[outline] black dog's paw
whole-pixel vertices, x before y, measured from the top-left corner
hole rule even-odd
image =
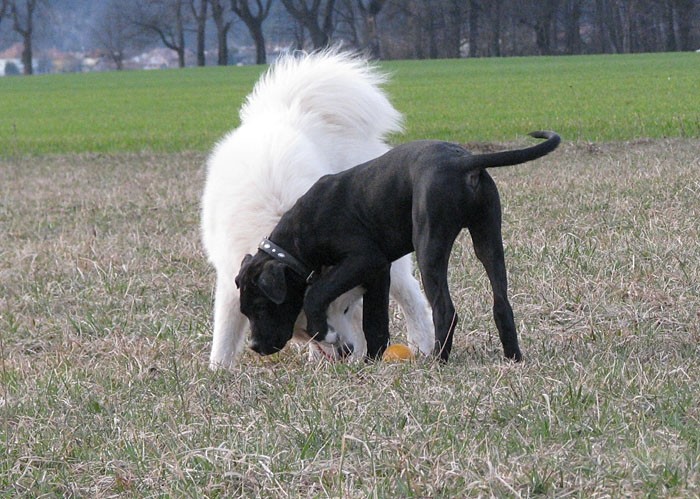
[[[324,320],[318,321],[307,319],[307,331],[310,336],[316,341],[324,341],[330,343],[334,343],[338,336],[333,330],[329,331],[328,323]]]
[[[504,351],[504,355],[506,359],[511,360],[517,363],[521,362],[523,357],[521,351],[518,349],[514,349],[516,350],[512,350]]]

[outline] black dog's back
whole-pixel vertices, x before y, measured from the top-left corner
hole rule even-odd
[[[452,205],[444,211],[452,213],[463,228],[466,224],[465,207],[471,204],[464,199],[481,182],[486,187],[493,183],[483,169],[524,163],[548,154],[560,144],[560,137],[554,132],[532,132],[530,136],[547,139],[532,147],[493,153],[473,155],[460,145],[445,141],[421,140],[398,145],[380,157],[340,173],[324,176],[312,186],[282,218],[280,226],[295,224],[301,240],[317,238],[315,227],[321,226],[328,232],[311,259],[319,259],[323,265],[330,265],[348,248],[337,248],[335,241],[345,240],[356,231],[373,235],[375,242],[392,261],[414,250],[412,228],[415,223],[412,206],[434,204],[436,196],[441,206]],[[319,208],[325,206],[343,207],[344,213]],[[458,178],[464,178],[466,182],[454,182]]]

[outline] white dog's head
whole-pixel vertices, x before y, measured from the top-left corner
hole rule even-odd
[[[309,360],[325,359],[331,361],[354,361],[364,359],[367,349],[365,337],[361,328],[362,320],[362,309],[361,290],[353,289],[332,302],[328,310],[328,317],[329,333],[326,337],[326,341],[321,342],[312,340],[306,332],[306,316],[302,313],[299,317],[295,326],[294,340],[303,344],[309,344]],[[335,339],[331,334],[335,333]]]

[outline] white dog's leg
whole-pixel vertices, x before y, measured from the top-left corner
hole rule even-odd
[[[329,326],[340,334],[340,341],[347,345],[351,345],[353,350],[350,359],[353,360],[363,360],[367,351],[367,346],[362,327],[362,313],[361,290],[356,288],[338,297],[330,306],[327,313]]]
[[[411,255],[407,255],[392,263],[391,270],[391,285],[390,292],[391,296],[398,304],[402,310],[407,327],[407,336],[409,344],[416,348],[425,355],[429,355],[433,352],[435,338],[434,327],[432,320],[432,312],[427,300],[421,290],[418,282],[413,275],[413,267]]]
[[[236,358],[244,346],[248,321],[240,311],[240,296],[231,276],[227,279],[217,278],[214,311],[214,324],[212,350],[210,356],[210,369],[229,368],[233,366]]]
[[[309,360],[313,361],[322,359],[339,360],[338,346],[343,345],[351,348],[352,352],[347,360],[352,361],[363,360],[367,352],[366,342],[362,328],[362,291],[357,288],[340,296],[328,307],[327,316],[329,330],[335,331],[339,335],[337,344],[335,345],[323,342],[310,345],[309,352]],[[296,327],[305,330],[306,322],[305,316],[301,314]]]

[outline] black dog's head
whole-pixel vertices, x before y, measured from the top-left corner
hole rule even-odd
[[[242,263],[240,271],[235,281],[240,290],[240,311],[250,320],[252,339],[250,347],[259,354],[266,355],[280,351],[292,337],[295,323],[302,308],[305,286],[301,279],[295,276],[288,276],[292,271],[284,264],[258,251],[257,256],[246,255]]]

